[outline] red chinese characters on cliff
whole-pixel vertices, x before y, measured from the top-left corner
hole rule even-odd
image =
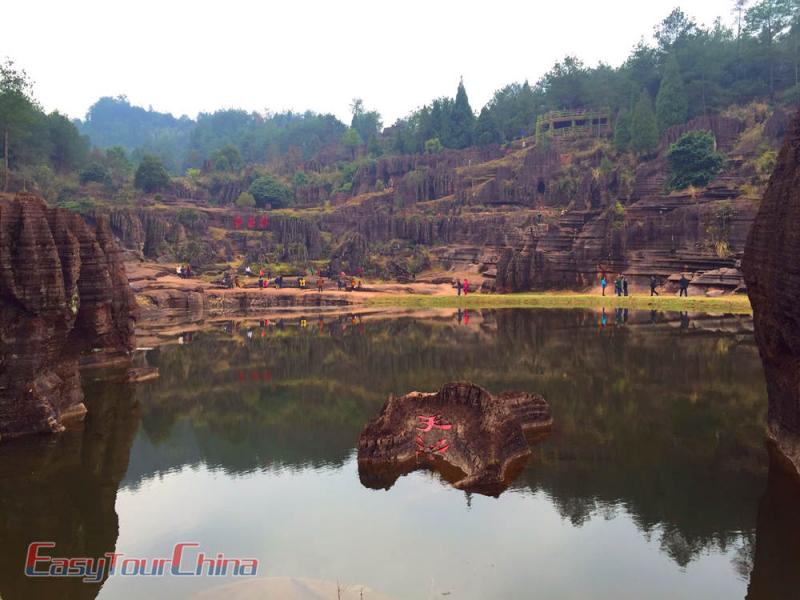
[[[234,229],[239,230],[246,224],[247,229],[253,230],[256,229],[267,230],[269,223],[269,219],[267,215],[260,215],[258,218],[254,215],[249,215],[246,219],[241,215],[236,215],[233,220],[233,225]]]
[[[452,424],[447,421],[440,415],[419,415],[417,418],[418,422],[415,428],[417,432],[415,440],[417,453],[438,454],[443,454],[448,450],[450,445],[447,437],[438,437],[437,432],[448,431],[452,429]],[[437,433],[432,440],[425,440],[422,434],[431,432]]]

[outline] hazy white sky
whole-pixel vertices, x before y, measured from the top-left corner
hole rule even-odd
[[[643,34],[649,38],[655,25],[677,5],[704,24],[719,16],[730,24],[732,0],[456,0],[295,0],[287,1],[203,0],[139,0],[131,3],[112,0],[5,0],[0,58],[7,56],[26,69],[36,84],[36,95],[47,110],[57,109],[79,118],[99,96],[125,94],[135,104],[181,115],[234,107],[260,111],[289,109],[331,112],[348,121],[348,105],[355,95],[363,98],[367,107],[381,111],[386,125],[439,95],[454,95],[459,76],[463,76],[473,109],[480,109],[497,88],[514,81],[535,81],[559,59],[570,53],[592,65],[601,60],[618,66]]]

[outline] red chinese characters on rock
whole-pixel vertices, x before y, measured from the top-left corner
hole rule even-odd
[[[257,218],[255,215],[249,215],[246,219],[241,215],[236,215],[233,220],[233,227],[237,230],[241,229],[246,225],[247,229],[253,230],[259,228],[257,229],[267,230],[269,223],[269,219],[267,215],[261,215]]]
[[[448,450],[450,445],[446,437],[440,437],[432,442],[424,440],[422,434],[436,430],[443,431],[448,431],[452,429],[452,424],[447,421],[440,415],[419,415],[417,418],[418,422],[414,429],[418,432],[415,439],[417,449],[417,453],[438,454],[443,454]]]

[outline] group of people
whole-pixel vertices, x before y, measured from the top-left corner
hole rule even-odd
[[[463,282],[459,279],[456,280],[456,287],[458,296],[464,295],[468,295],[470,288],[468,279],[464,278]]]
[[[351,292],[354,291],[362,291],[362,283],[360,279],[356,279],[355,277],[350,278],[344,277],[339,277],[337,280],[337,288],[339,291],[343,290]]]
[[[628,281],[624,274],[619,274],[614,281],[614,290],[616,296],[623,296],[627,297],[629,294],[629,288]],[[690,281],[683,272],[679,281],[679,297],[688,297],[688,288]],[[661,283],[656,275],[651,275],[649,279],[650,297],[659,296],[658,288]],[[608,284],[608,280],[606,274],[602,272],[600,282],[602,295],[605,296],[605,291]]]
[[[629,294],[628,281],[623,274],[619,274],[614,281],[614,290],[616,296],[623,296],[627,297]],[[605,291],[608,284],[608,280],[606,274],[602,273],[600,282],[602,295],[605,296]]]
[[[261,269],[258,275],[258,287],[261,289],[269,288],[271,281],[277,289],[282,289],[284,285],[284,279],[282,275],[278,275],[274,279],[270,279],[272,274]],[[342,274],[337,279],[337,289],[349,291],[362,290],[362,280]],[[297,285],[299,289],[304,290],[309,289],[309,280],[305,275],[297,277]],[[325,280],[321,275],[316,280],[316,288],[319,293],[323,292],[325,288]],[[254,273],[250,266],[247,266],[244,271],[247,276],[254,276]],[[225,277],[230,277],[227,273]]]
[[[193,273],[191,265],[187,263],[186,265],[181,264],[176,267],[176,273],[179,277],[184,279],[192,277]]]

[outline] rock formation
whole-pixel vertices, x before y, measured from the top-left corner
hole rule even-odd
[[[743,267],[754,312],[755,332],[765,370],[769,398],[768,421],[770,437],[800,472],[800,225],[800,114],[791,127],[778,158],[777,163],[748,240]]]
[[[434,470],[458,489],[490,495],[499,495],[518,475],[531,453],[525,433],[549,430],[552,424],[548,402],[540,396],[521,392],[508,392],[495,396],[478,386],[468,383],[449,383],[435,393],[412,392],[404,396],[391,396],[376,419],[370,422],[361,433],[358,444],[358,459],[360,479],[366,487],[389,489],[400,476],[421,468]]]
[[[135,300],[130,290],[119,251],[113,240],[107,219],[100,217],[92,228],[77,214],[47,207],[43,200],[33,195],[19,194],[12,198],[0,198],[0,438],[41,431],[61,431],[65,420],[85,413],[78,366],[80,362],[93,364],[126,359],[133,345],[133,321]]]

